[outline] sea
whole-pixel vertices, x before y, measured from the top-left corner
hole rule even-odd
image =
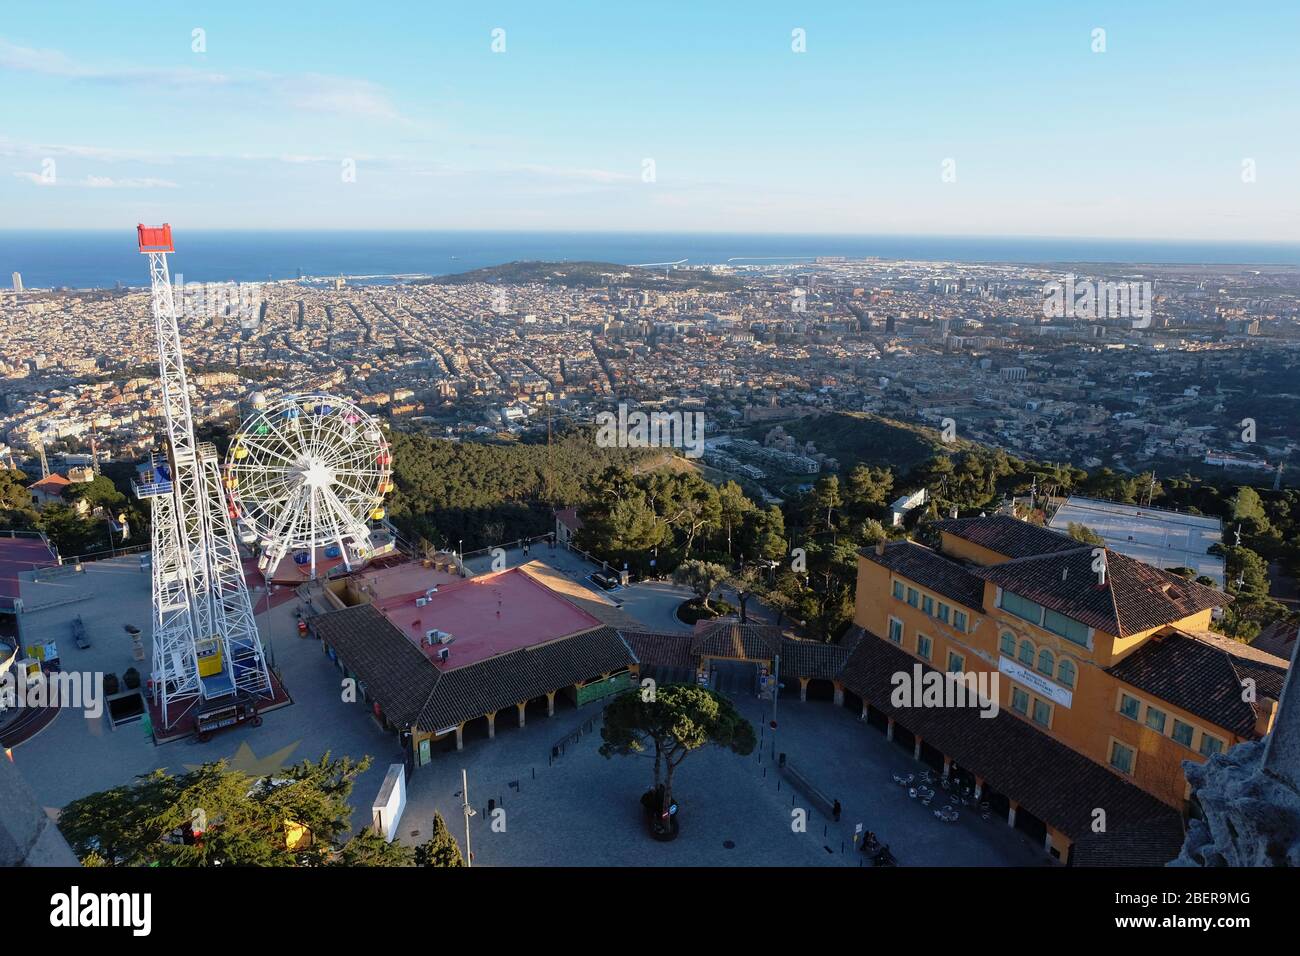
[[[344,275],[360,281],[391,282],[394,275],[446,275],[520,260],[601,261],[629,265],[773,264],[805,262],[816,257],[879,258],[930,261],[1025,263],[1111,263],[1300,266],[1300,243],[1233,243],[1194,241],[944,236],[498,231],[254,231],[187,230],[177,226],[171,268],[187,281],[260,281]],[[147,285],[147,270],[140,260],[133,228],[110,231],[0,231],[0,287],[7,287],[11,272],[21,273],[25,288],[106,288]]]

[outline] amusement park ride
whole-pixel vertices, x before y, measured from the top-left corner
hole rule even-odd
[[[391,453],[378,423],[350,401],[325,395],[292,395],[269,403],[260,392],[253,396],[253,413],[243,425],[228,451],[225,480],[246,544],[260,540],[263,548],[258,567],[268,577],[291,551],[303,575],[316,579],[319,559],[339,562],[349,570],[370,557],[373,550],[368,522],[384,519],[383,498],[391,489]]]
[[[316,547],[337,548],[348,568],[368,555],[368,521],[383,518],[382,495],[391,488],[389,449],[376,423],[349,403],[320,395],[283,399],[273,409],[259,408],[234,441],[224,473],[214,444],[196,441],[174,297],[166,257],[174,251],[170,226],[138,226],[139,251],[149,257],[152,313],[157,337],[167,444],[154,454],[135,490],[138,497],[152,504],[153,696],[166,732],[197,707],[196,726],[203,731],[205,711],[219,720],[213,726],[244,719],[222,715],[256,713],[257,701],[271,699],[274,691],[253,612],[235,529],[237,522],[246,545],[262,539],[264,571],[293,548],[307,548],[314,573]]]

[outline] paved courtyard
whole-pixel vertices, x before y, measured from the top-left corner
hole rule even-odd
[[[833,703],[781,700],[776,747],[807,779],[844,808],[839,825],[824,816],[774,770],[773,739],[765,725],[771,708],[748,696],[733,699],[755,726],[765,728],[761,751],[744,758],[714,747],[689,754],[675,776],[675,793],[682,806],[681,837],[670,844],[653,842],[642,821],[638,798],[653,780],[651,757],[600,757],[599,704],[557,712],[553,719],[532,717],[525,729],[499,719],[496,741],[476,741],[459,754],[441,754],[412,777],[399,837],[410,845],[427,838],[434,809],[441,812],[462,845],[461,769],[468,770],[470,797],[478,813],[471,819],[471,843],[477,865],[663,866],[859,866],[861,855],[852,851],[853,824],[861,822],[890,846],[902,865],[961,866],[1046,865],[1042,852],[998,819],[987,821],[967,812],[954,824],[942,823],[925,808],[892,782],[892,773],[919,769],[907,753]],[[505,807],[505,832],[494,832],[487,801]],[[579,739],[566,741],[564,755],[547,765],[552,744],[589,726]],[[807,809],[807,832],[792,829],[793,808]]]
[[[268,615],[263,591],[253,595],[264,646],[278,668],[294,704],[266,714],[261,728],[239,727],[220,733],[204,744],[183,740],[156,746],[145,734],[140,721],[113,728],[107,716],[89,720],[80,711],[64,710],[49,726],[14,750],[14,762],[43,805],[52,810],[89,793],[125,784],[160,767],[181,773],[189,766],[225,758],[252,772],[267,772],[282,765],[330,752],[337,756],[374,756],[374,766],[361,778],[354,793],[355,825],[369,823],[369,803],[379,788],[388,765],[401,759],[397,738],[380,730],[363,704],[343,703],[339,676],[316,641],[300,639],[296,634],[295,599],[272,607]],[[45,586],[24,590],[28,605],[47,608],[24,616],[24,632],[28,637],[67,634],[72,617],[81,613],[94,646],[84,652],[60,636],[60,649],[64,670],[107,670],[119,673],[132,664],[147,678],[151,665],[148,636],[150,625],[149,576],[133,557],[86,564],[86,573],[57,579],[60,601],[79,595],[87,599],[58,605],[45,597]],[[133,623],[145,631],[146,662],[133,662],[125,623]]]
[[[910,755],[845,710],[826,703],[781,699],[775,747],[824,793],[844,806],[840,824],[831,822],[775,772],[768,705],[746,695],[733,698],[763,735],[761,751],[744,758],[711,747],[688,756],[674,781],[682,809],[682,835],[672,844],[653,843],[641,819],[638,798],[653,780],[651,758],[599,756],[600,704],[577,708],[560,701],[553,719],[530,709],[526,728],[517,728],[513,713],[500,715],[496,740],[488,742],[483,720],[467,726],[465,751],[439,754],[412,777],[399,838],[411,845],[427,838],[434,810],[439,810],[462,843],[461,769],[468,770],[472,804],[471,841],[478,865],[628,865],[859,866],[852,848],[853,825],[859,821],[889,843],[902,865],[1041,865],[1043,854],[999,820],[985,821],[966,811],[956,824],[942,824],[890,780],[893,772],[918,770]],[[16,765],[50,812],[82,795],[126,783],[161,766],[174,771],[224,757],[254,774],[325,753],[374,758],[352,794],[354,827],[369,825],[370,807],[389,765],[402,759],[396,736],[381,731],[363,704],[342,702],[339,674],[314,641],[296,637],[295,599],[266,610],[259,599],[259,625],[294,704],[266,715],[262,728],[236,727],[203,744],[182,741],[155,747],[137,721],[114,730],[105,716],[93,721],[69,710],[13,753]],[[81,612],[95,645],[85,652],[64,644],[64,668],[122,670],[133,663],[125,623],[149,628],[148,576],[133,558],[97,563],[66,585],[60,578],[58,600],[89,597],[58,606],[43,597],[23,626],[58,633]],[[667,630],[670,611],[683,597],[671,586],[647,583],[616,593],[631,614],[653,618],[645,626]],[[488,800],[506,808],[505,833],[492,832]],[[791,826],[793,806],[808,808],[807,832],[795,833]],[[553,745],[581,731],[555,762],[548,759]],[[549,560],[558,553],[534,548],[529,558]]]

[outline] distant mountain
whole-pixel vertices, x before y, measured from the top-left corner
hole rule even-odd
[[[476,269],[466,272],[420,280],[420,284],[438,284],[459,285],[476,283],[509,284],[543,283],[568,287],[616,287],[670,291],[692,288],[708,291],[730,291],[742,287],[744,283],[736,277],[718,275],[706,270],[672,270],[667,272],[605,262],[591,261],[554,262],[542,261],[516,261],[504,264]]]

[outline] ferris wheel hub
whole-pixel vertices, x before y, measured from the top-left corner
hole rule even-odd
[[[335,480],[336,475],[335,470],[324,462],[313,458],[308,458],[301,469],[302,478],[306,485],[312,488],[319,489],[329,487]]]

